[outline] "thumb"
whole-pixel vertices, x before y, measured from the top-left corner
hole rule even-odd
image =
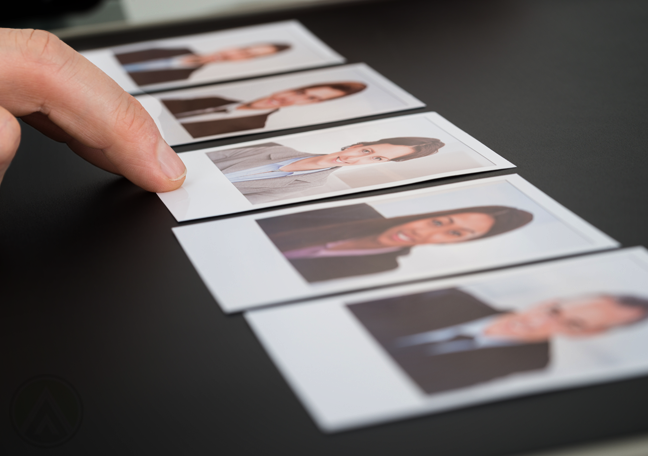
[[[7,110],[0,106],[0,184],[2,181],[5,173],[14,157],[19,145],[21,133],[20,126],[16,118]]]

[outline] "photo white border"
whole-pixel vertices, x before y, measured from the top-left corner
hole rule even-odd
[[[617,242],[554,200],[518,175],[513,174],[378,196],[310,205],[172,228],[174,233],[199,274],[225,313],[237,312],[256,307],[362,289],[378,285],[382,286],[421,279],[440,277],[582,253],[619,246]],[[543,253],[521,260],[488,260],[473,269],[464,265],[445,269],[442,274],[435,274],[429,271],[411,273],[405,277],[376,278],[372,275],[309,284],[280,252],[254,220],[320,209],[365,203],[378,203],[389,200],[409,198],[498,182],[507,182],[579,235],[588,239],[590,245],[564,249],[559,253]]]
[[[481,386],[433,395],[424,394],[391,358],[362,325],[345,307],[349,304],[463,286],[494,279],[536,274],[559,266],[576,268],[592,262],[606,262],[620,258],[628,258],[648,271],[648,251],[642,247],[631,248],[503,270],[469,275],[456,278],[400,286],[245,312],[245,318],[275,364],[321,430],[325,432],[333,432],[434,413],[538,393],[635,377],[648,373],[648,361],[584,375],[574,374],[541,386],[519,384],[517,388],[497,389]],[[374,379],[373,383],[366,383],[368,376]],[[314,314],[317,321],[311,321]]]
[[[425,107],[425,104],[374,70],[364,63],[333,67],[230,83],[209,85],[154,94],[146,94],[135,97],[150,114],[157,125],[163,138],[172,146],[203,142],[215,139],[271,132],[367,117]],[[339,78],[338,73],[355,74],[351,76],[345,74],[344,78],[355,77],[369,86],[379,87],[383,92],[398,100],[402,106],[396,108],[367,110],[361,114],[344,115],[340,110],[336,110],[336,116],[314,122],[296,120],[292,124],[279,127],[267,127],[194,138],[187,132],[181,124],[159,99],[162,98],[204,96],[212,90],[224,91],[218,95],[228,96],[227,90],[245,90],[249,87],[258,87],[267,84],[281,82],[286,87],[298,87],[304,84],[304,80],[313,77],[323,81]],[[353,95],[366,96],[362,92]],[[337,100],[330,100],[331,104]]]
[[[183,187],[175,191],[157,194],[175,218],[179,222],[273,207],[349,194],[407,185],[414,183],[454,176],[511,168],[516,166],[435,112],[427,112],[389,118],[320,130],[275,137],[218,147],[204,149],[178,154],[187,168],[187,177]],[[493,164],[491,165],[439,173],[381,184],[324,193],[302,197],[296,197],[258,204],[251,203],[223,174],[212,162],[206,154],[211,152],[245,147],[271,142],[282,144],[288,140],[325,134],[334,135],[339,132],[409,120],[420,119],[425,119]]]
[[[137,95],[158,91],[238,80],[289,72],[341,64],[345,62],[345,58],[333,50],[297,20],[283,21],[181,36],[152,40],[143,41],[117,46],[85,50],[80,53],[105,72],[130,94]],[[229,34],[239,40],[238,35],[248,32],[255,33],[266,31],[271,33],[283,28],[297,42],[308,48],[313,54],[319,58],[319,62],[306,63],[296,60],[279,68],[265,69],[261,66],[256,70],[252,71],[248,70],[232,75],[221,77],[216,76],[195,80],[185,80],[146,85],[144,88],[136,84],[128,75],[114,55],[116,53],[134,52],[151,47],[178,46],[178,41],[186,40],[186,46],[192,46],[192,40],[202,40],[211,36],[217,39],[227,38]]]

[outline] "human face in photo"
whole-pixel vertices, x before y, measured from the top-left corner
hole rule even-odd
[[[184,63],[189,64],[201,65],[211,63],[237,61],[241,61],[272,54],[276,52],[276,47],[269,45],[255,45],[257,46],[244,47],[227,49],[209,54],[187,56],[183,60]]]
[[[277,109],[283,107],[299,105],[304,105],[316,103],[344,96],[345,92],[326,86],[312,87],[312,88],[289,90],[275,93],[267,97],[253,101],[247,104],[247,108],[252,109]]]
[[[385,247],[409,247],[424,244],[441,244],[462,242],[485,235],[491,228],[496,220],[490,215],[481,213],[467,212],[417,220],[393,227],[380,234],[377,239],[380,244]]]
[[[620,305],[613,297],[601,295],[564,300],[556,300],[537,305],[525,311],[508,314],[496,321],[490,331],[491,333],[527,341],[539,341],[548,340],[551,336],[559,334],[576,337],[581,336],[589,336],[601,333],[615,326],[626,324],[639,318],[644,314],[641,309]]]
[[[414,152],[413,148],[408,146],[387,144],[375,144],[370,146],[366,146],[362,144],[356,144],[340,151],[322,156],[320,162],[323,166],[330,167],[338,167],[384,163],[400,157],[408,155]]]
[[[214,57],[212,61],[235,61],[246,60],[269,55],[276,53],[276,48],[271,45],[262,44],[253,46],[233,48],[222,50],[210,55]]]

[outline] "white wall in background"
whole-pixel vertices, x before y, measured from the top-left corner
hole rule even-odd
[[[210,15],[221,13],[231,14],[248,10],[260,10],[295,4],[320,2],[325,0],[181,0],[121,0],[128,23],[140,23],[197,17],[205,14]]]

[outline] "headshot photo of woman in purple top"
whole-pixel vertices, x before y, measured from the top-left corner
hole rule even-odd
[[[478,206],[389,218],[383,216],[371,206],[365,203],[303,212],[255,220],[265,233],[297,271],[310,283],[389,271],[399,268],[398,258],[409,254],[412,248],[418,245],[445,244],[459,243],[482,239],[509,232],[527,225],[534,218],[530,212],[504,206]]]

